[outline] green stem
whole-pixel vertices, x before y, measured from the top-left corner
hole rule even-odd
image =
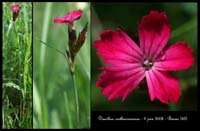
[[[18,35],[17,30],[15,24],[14,25],[14,29],[17,36],[18,36],[17,33]],[[14,23],[14,22],[13,21],[13,23]]]
[[[75,98],[76,102],[76,106],[77,120],[77,125],[79,128],[79,121],[80,123],[79,114],[79,106],[78,93],[76,83],[75,74],[72,75],[74,86]]]

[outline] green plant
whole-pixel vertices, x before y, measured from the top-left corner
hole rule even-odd
[[[32,3],[27,3],[19,2],[18,4],[22,7],[17,18],[13,22],[13,17],[14,13],[11,10],[11,6],[17,3],[13,2],[4,2],[3,5],[3,63],[3,83],[2,87],[3,95],[2,93],[3,101],[2,109],[3,119],[3,128],[32,128]]]

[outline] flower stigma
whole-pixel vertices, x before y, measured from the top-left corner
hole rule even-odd
[[[153,61],[151,58],[145,58],[143,62],[143,66],[145,70],[148,70],[152,68],[150,67],[152,67],[154,62]]]

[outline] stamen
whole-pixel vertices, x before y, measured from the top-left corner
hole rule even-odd
[[[143,66],[145,70],[147,70],[151,69],[151,68],[153,65],[153,60],[149,58],[145,58],[143,62]]]

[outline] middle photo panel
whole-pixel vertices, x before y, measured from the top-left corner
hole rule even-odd
[[[63,128],[67,129],[80,128],[90,128],[90,52],[90,3],[82,2],[63,2],[55,3],[46,2],[40,3],[34,2],[33,5],[33,61],[33,110],[33,128]]]

